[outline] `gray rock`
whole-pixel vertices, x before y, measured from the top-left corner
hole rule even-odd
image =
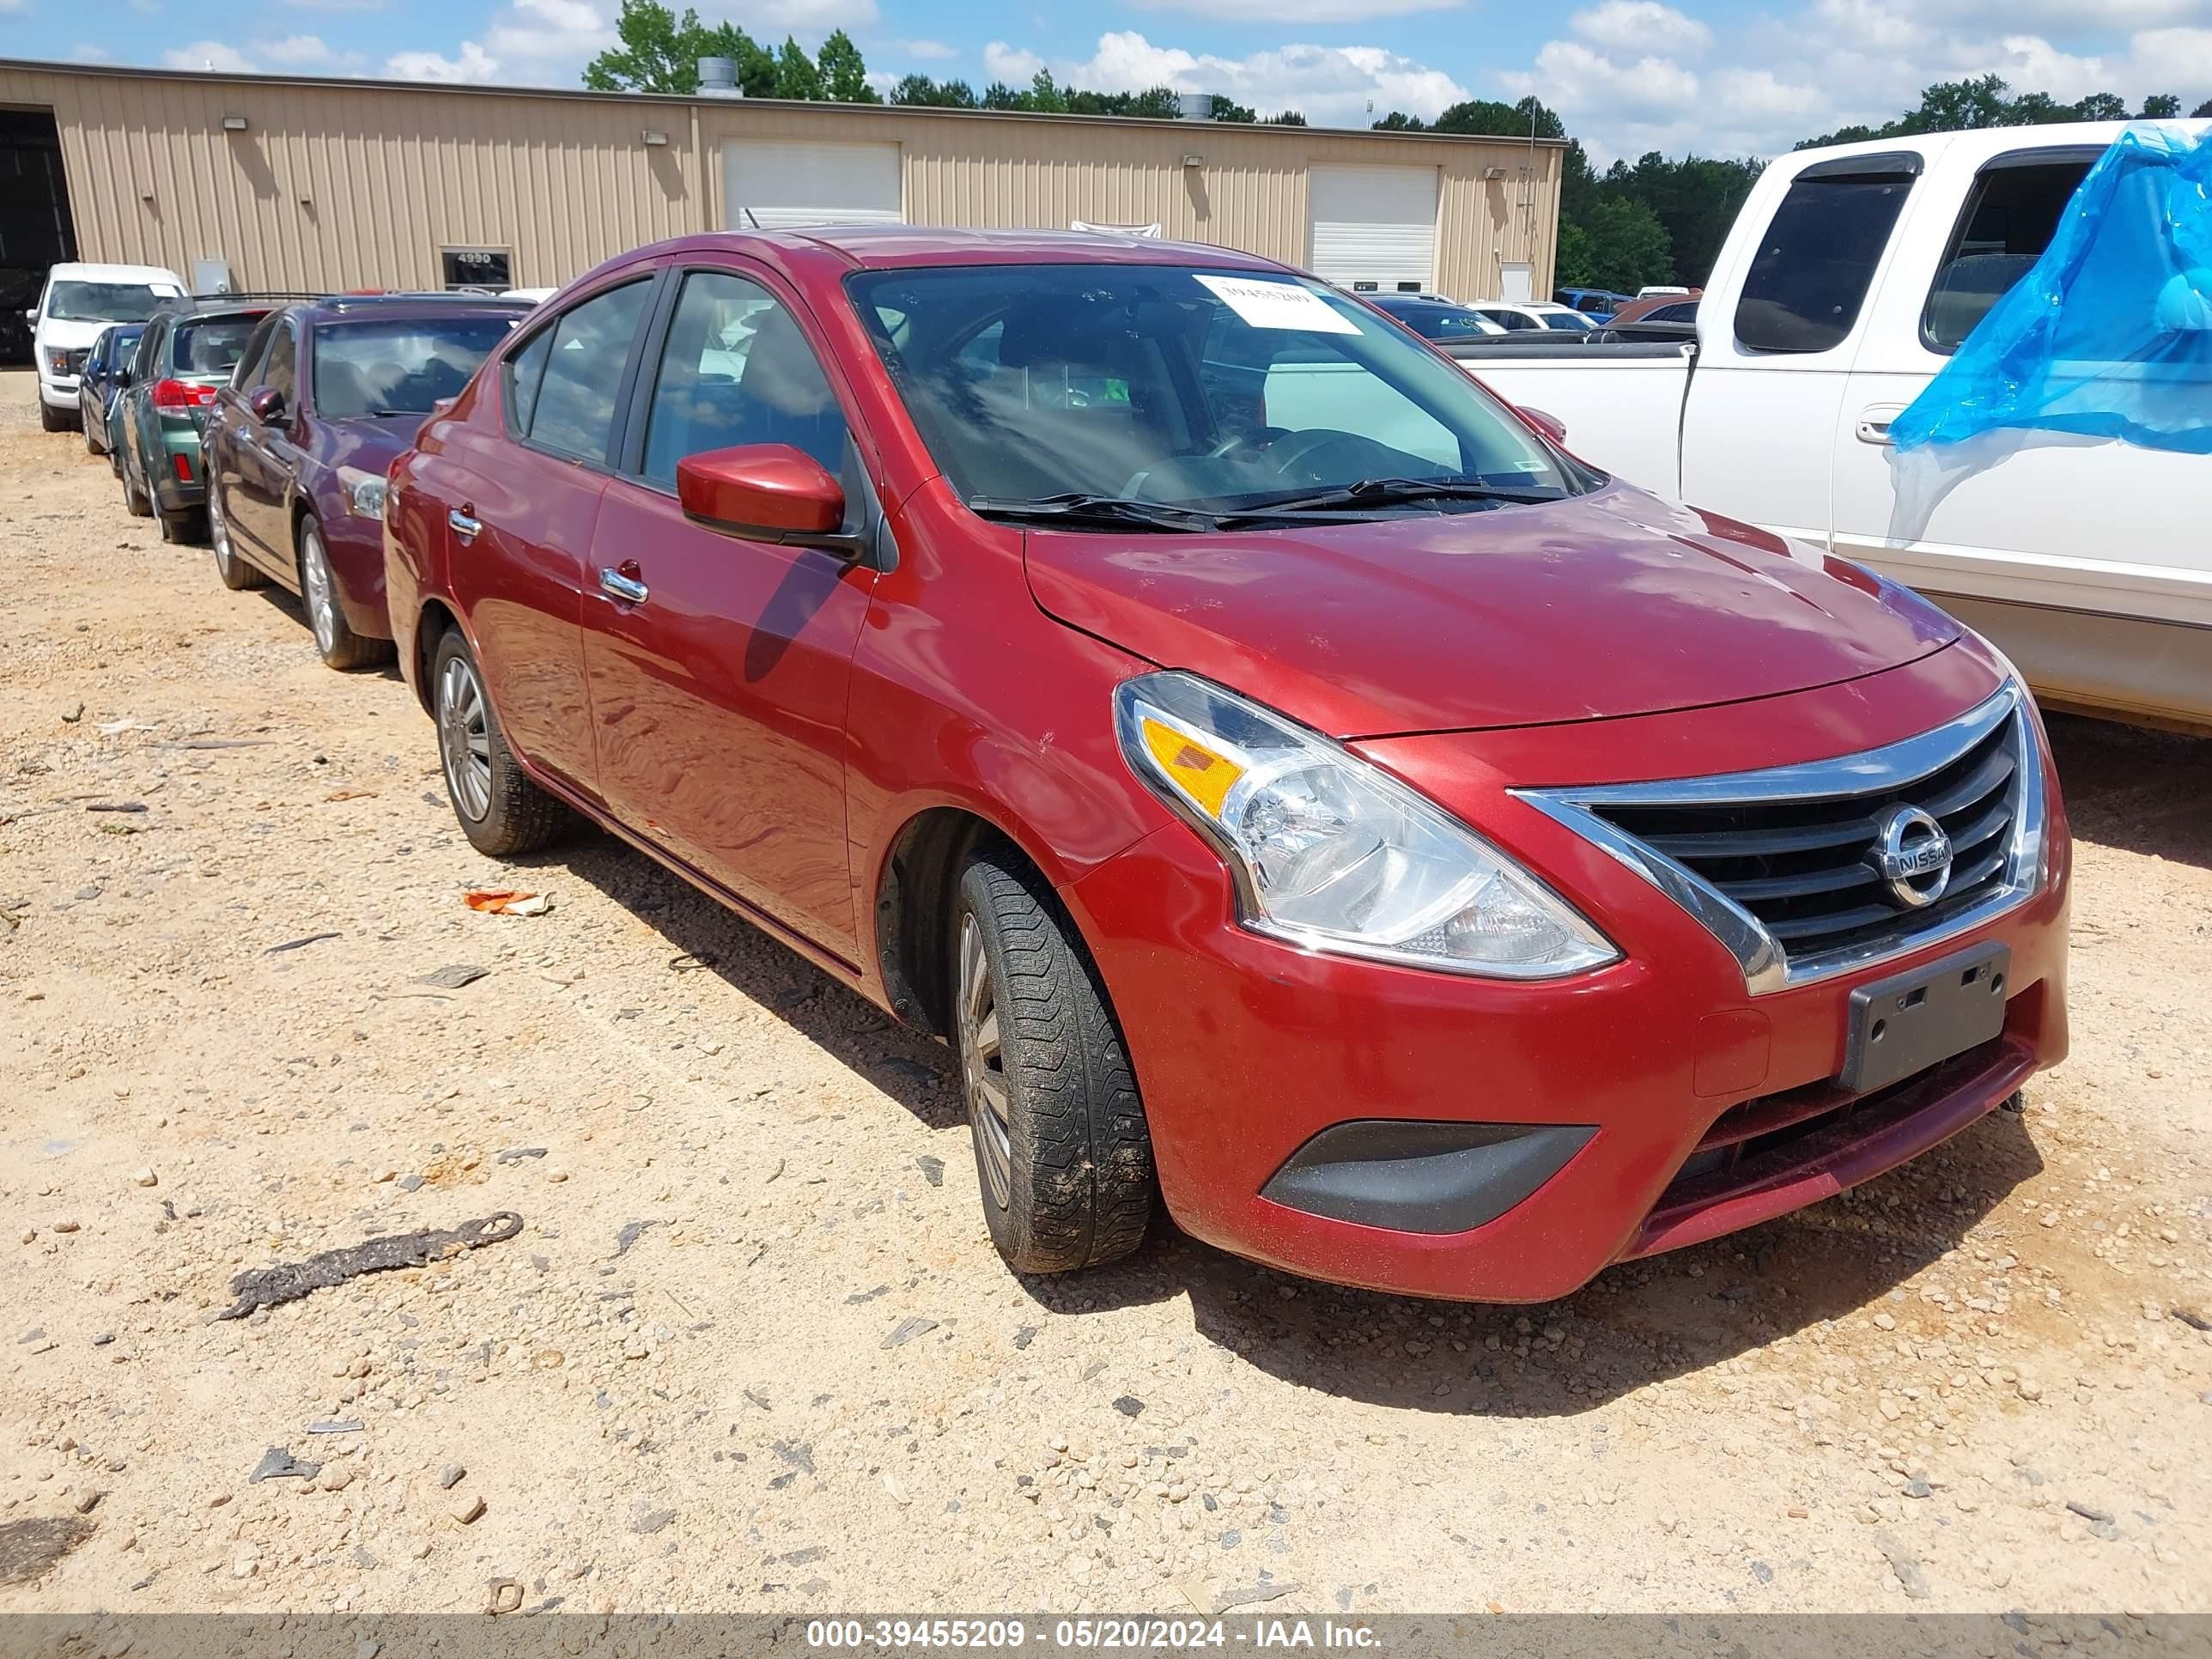
[[[1750,1571],[1757,1581],[1763,1584],[1771,1583],[1774,1577],[1774,1571],[1769,1564],[1762,1560],[1753,1560],[1750,1565]]]
[[[1139,1416],[1146,1408],[1145,1402],[1132,1395],[1125,1395],[1115,1399],[1113,1403],[1115,1409],[1125,1416],[1133,1419]]]
[[[933,1188],[942,1188],[945,1166],[942,1159],[927,1154],[917,1157],[915,1163]]]
[[[880,1346],[886,1350],[901,1346],[938,1328],[939,1322],[918,1316],[908,1316],[898,1322]]]
[[[780,1458],[794,1470],[811,1474],[816,1471],[810,1444],[780,1441],[774,1443],[773,1449]]]
[[[1931,1496],[1931,1487],[1925,1479],[1916,1478],[1908,1481],[1902,1489],[1903,1495],[1914,1498],[1926,1498]]]
[[[319,1474],[322,1465],[319,1462],[295,1459],[286,1448],[273,1446],[267,1449],[260,1461],[248,1477],[249,1484],[257,1484],[270,1479],[283,1478],[297,1478],[312,1481]]]
[[[644,1534],[656,1534],[677,1518],[673,1509],[654,1509],[647,1499],[641,1498],[633,1502],[630,1529],[635,1533]]]
[[[1931,1595],[1925,1573],[1917,1559],[1894,1536],[1883,1533],[1877,1534],[1876,1542],[1907,1597],[1917,1600],[1927,1599]]]
[[[463,1466],[456,1462],[447,1462],[441,1468],[437,1477],[438,1484],[441,1490],[450,1490],[464,1478],[466,1471]]]
[[[2065,1507],[2074,1514],[2094,1523],[2110,1526],[2114,1522],[2114,1517],[2112,1513],[2094,1507],[2081,1501],[2069,1499]]]
[[[460,989],[486,976],[490,969],[477,964],[448,964],[417,979],[417,983],[440,989]]]
[[[420,1188],[423,1182],[423,1178],[419,1173],[408,1173],[398,1177],[396,1184],[400,1190],[411,1193]]]

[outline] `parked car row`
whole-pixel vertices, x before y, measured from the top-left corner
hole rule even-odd
[[[956,1054],[988,1231],[1018,1271],[1079,1269],[1133,1250],[1161,1205],[1192,1235],[1296,1273],[1403,1292],[1509,1301],[1559,1297],[1605,1267],[1777,1216],[1893,1167],[1990,1112],[2064,1053],[2069,836],[2038,714],[2004,659],[1948,616],[1859,568],[1607,477],[1367,301],[1250,255],[1161,241],[861,226],[689,237],[616,258],[529,311],[331,300],[275,307],[257,324],[210,409],[205,471],[218,571],[337,588],[354,638],[390,637],[428,715],[459,828],[494,857],[539,849],[580,820],[621,836]],[[365,441],[384,415],[413,438],[385,468]],[[344,587],[381,530],[381,581]]]

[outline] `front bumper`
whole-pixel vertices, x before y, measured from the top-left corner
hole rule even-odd
[[[1748,769],[1892,743],[1989,694],[2001,676],[1988,661],[1955,647],[1947,659],[1743,710],[1705,711],[1517,732],[1392,739],[1358,747],[1459,811],[1572,901],[1622,946],[1621,962],[1547,983],[1485,981],[1303,952],[1239,927],[1231,882],[1216,854],[1180,823],[1161,830],[1065,890],[1121,1018],[1145,1102],[1164,1200],[1183,1229],[1222,1248],[1301,1274],[1390,1291],[1491,1301],[1543,1301],[1570,1293],[1610,1263],[1699,1241],[1784,1213],[1894,1167],[1985,1114],[2064,1052],[2068,830],[2045,757],[2051,874],[2033,896],[1968,934],[1832,978],[1753,997],[1738,962],[1686,913],[1618,860],[1504,793],[1514,786],[1630,780],[1665,754],[1686,775]],[[1474,1194],[1480,1224],[1451,1232],[1367,1224],[1357,1208],[1275,1183],[1317,1135],[1379,1122],[1442,1135],[1447,1124],[1547,1129],[1534,1173]],[[1855,1102],[1838,1091],[1851,989],[1984,940],[2012,950],[2002,1036],[1893,1090]]]

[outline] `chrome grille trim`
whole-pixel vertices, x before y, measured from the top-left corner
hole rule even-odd
[[[1739,962],[1748,993],[1764,994],[1858,970],[1964,934],[2016,907],[2039,890],[2043,878],[2046,809],[2042,762],[2032,705],[2019,682],[2011,680],[1982,704],[1930,731],[1883,748],[1828,760],[1754,771],[1624,785],[1514,790],[1513,794],[1601,848],[1659,890],[1709,930]],[[1793,956],[1764,922],[1710,880],[1601,816],[1604,809],[1621,807],[1723,807],[1800,803],[1872,794],[1911,785],[1953,764],[2008,724],[2013,810],[2003,847],[2002,881],[1971,905],[1914,927],[1909,913],[1899,912],[1898,928],[1879,939]],[[1978,866],[1989,855],[1978,844],[1965,862]]]

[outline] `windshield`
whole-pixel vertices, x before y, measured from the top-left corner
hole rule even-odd
[[[314,334],[312,390],[316,411],[326,419],[344,419],[366,416],[428,415],[439,402],[459,396],[485,356],[509,333],[520,314],[494,311],[465,316],[369,320],[323,325]]]
[[[229,374],[264,313],[240,315],[181,322],[174,328],[171,349],[175,374],[187,378]]]
[[[177,290],[167,286],[64,280],[53,283],[47,293],[45,314],[52,319],[75,321],[139,321],[147,319],[162,299],[176,297]]]
[[[1210,513],[1236,512],[1381,481],[1421,481],[1457,487],[1455,499],[1423,499],[1419,510],[1483,510],[1507,498],[1557,497],[1589,488],[1595,478],[1558,454],[1460,370],[1361,304],[1307,279],[1164,265],[997,265],[867,271],[848,278],[849,291],[934,459],[965,501],[1033,504],[1075,495]],[[1404,501],[1369,499],[1337,513],[1408,511]]]

